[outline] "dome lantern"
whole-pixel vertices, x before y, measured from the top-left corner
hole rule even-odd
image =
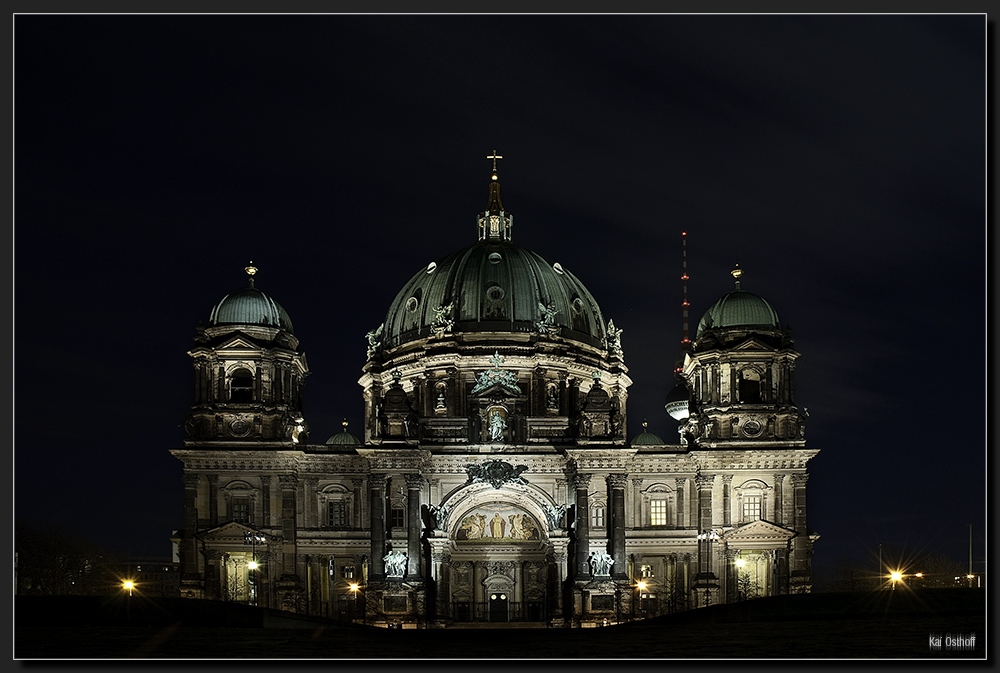
[[[504,210],[500,197],[500,186],[495,162],[503,157],[494,150],[487,158],[493,160],[493,170],[489,187],[489,196],[486,210],[477,217],[477,221],[480,241],[511,241],[512,215]]]

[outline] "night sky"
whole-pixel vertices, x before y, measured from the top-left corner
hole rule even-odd
[[[300,15],[18,15],[14,21],[14,516],[32,522],[59,521],[73,530],[136,555],[169,555],[169,536],[182,522],[181,464],[168,451],[182,446],[184,418],[193,399],[192,337],[219,298],[246,285],[245,265],[254,261],[257,286],[288,310],[311,369],[304,408],[313,443],[322,443],[348,420],[350,431],[362,435],[361,374],[369,331],[379,325],[399,289],[420,268],[476,241],[475,215],[486,206],[492,151],[496,149],[504,205],[514,216],[513,241],[574,272],[620,329],[629,376],[628,437],[648,429],[673,442],[677,425],[663,410],[681,335],[681,232],[686,232],[692,331],[704,310],[734,286],[729,271],[739,262],[743,288],[767,298],[796,339],[796,403],[808,409],[807,444],[822,451],[810,464],[809,524],[820,536],[813,559],[818,570],[848,558],[867,564],[880,543],[967,561],[971,523],[978,571],[986,551],[986,20],[984,15],[747,15],[478,16]]]

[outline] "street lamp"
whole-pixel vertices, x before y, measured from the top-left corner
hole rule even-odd
[[[359,589],[359,584],[355,583],[350,583],[349,588],[353,595],[351,615],[351,622],[354,622],[356,618],[357,606],[357,593]]]
[[[122,584],[123,589],[127,591],[128,595],[126,599],[126,616],[127,624],[131,624],[131,610],[132,594],[135,584],[132,580],[124,580]]]
[[[256,545],[266,543],[266,537],[259,532],[247,530],[244,535],[244,544],[250,546],[251,550],[251,560],[248,564],[248,582],[250,586],[250,598],[253,605],[257,607],[257,594],[255,577],[258,564],[256,560]]]
[[[745,587],[741,585],[743,584],[744,569],[747,563],[745,559],[741,557],[738,557],[735,562],[737,569],[736,587],[737,593],[737,598],[740,602],[744,599]]]
[[[647,583],[643,581],[638,581],[634,586],[636,591],[632,598],[631,612],[633,621],[635,619],[636,605],[638,599],[639,605],[640,617],[644,613],[643,604],[643,594],[647,587]]]
[[[890,577],[892,584],[892,590],[895,590],[897,584],[902,578],[902,574],[899,570],[890,572]]]
[[[714,588],[718,588],[717,578],[711,570],[711,542],[719,540],[719,531],[715,529],[697,534],[700,556],[705,560],[702,564],[702,570],[696,576],[695,588],[704,588],[705,592],[705,606],[710,605],[710,591]],[[703,542],[705,545],[704,552],[701,552]]]

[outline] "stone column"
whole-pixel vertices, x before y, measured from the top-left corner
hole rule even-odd
[[[791,566],[789,570],[791,592],[805,592],[809,590],[811,571],[810,546],[806,521],[806,485],[809,475],[805,473],[791,474],[791,481],[793,490],[794,516],[794,529],[796,533],[792,540]]]
[[[547,609],[550,619],[556,619],[560,620],[565,616],[564,605],[566,598],[563,590],[568,574],[568,554],[563,551],[554,551],[552,555],[552,562],[555,569],[555,580],[554,587],[551,583],[547,583],[547,590],[549,599]]]
[[[713,514],[712,510],[715,475],[704,475],[700,474],[694,477],[698,495],[698,533],[710,534],[713,528]],[[699,545],[699,582],[703,584],[714,580],[713,563],[711,548],[713,541],[706,537]]]
[[[525,610],[524,599],[524,573],[523,571],[524,561],[516,561],[514,564],[514,590],[512,600],[520,604],[521,613],[523,616]]]
[[[773,474],[774,489],[773,491],[774,495],[773,518],[774,523],[782,526],[784,521],[783,514],[783,483],[785,474]]]
[[[304,489],[305,501],[303,504],[305,523],[306,527],[313,528],[318,527],[318,479],[311,477],[304,480]]]
[[[723,490],[722,507],[723,511],[722,521],[722,525],[726,527],[731,526],[731,483],[733,476],[732,474],[722,474]]]
[[[686,515],[685,502],[686,478],[675,478],[677,504],[676,521],[676,526],[681,529],[686,528],[688,519]]]
[[[262,526],[267,527],[271,525],[271,488],[272,478],[268,474],[261,477],[262,500],[261,505],[262,510],[261,515]]]
[[[185,533],[181,549],[181,559],[183,566],[182,574],[190,576],[199,574],[198,551],[197,540],[195,536],[198,530],[198,516],[197,501],[199,481],[199,475],[186,472],[183,474],[184,496],[184,521]]]
[[[369,482],[370,494],[371,545],[370,564],[370,577],[374,580],[385,580],[385,566],[384,561],[386,541],[385,502],[385,490],[387,486],[387,480],[385,475],[373,475]]]
[[[431,575],[435,583],[436,588],[434,606],[434,616],[438,618],[449,616],[450,597],[449,569],[448,564],[450,560],[450,556],[447,552],[437,551],[432,551],[431,556]]]
[[[208,515],[209,525],[213,527],[219,524],[218,503],[218,486],[219,476],[216,474],[207,475],[209,487],[209,510]]]
[[[638,528],[642,527],[641,514],[642,510],[641,503],[641,489],[643,482],[643,478],[631,478],[633,502],[633,506],[629,515],[629,519],[631,523],[632,528]]]
[[[422,566],[420,537],[422,528],[421,515],[421,490],[424,480],[420,474],[407,473],[403,475],[407,485],[407,553],[408,559],[406,575],[406,579],[418,581],[422,580]]]
[[[322,615],[322,603],[321,582],[325,575],[321,571],[320,563],[321,557],[318,555],[306,555],[308,571],[308,588],[309,606],[308,613],[312,615]]]
[[[575,579],[591,579],[591,573],[588,561],[589,557],[589,496],[588,492],[591,474],[576,474],[574,481],[574,486],[576,490],[575,515],[576,548],[575,561]]]
[[[618,473],[607,475],[606,480],[609,492],[610,520],[609,524],[610,530],[610,548],[609,552],[613,560],[612,579],[627,579],[626,566],[625,505],[625,488],[628,475]]]
[[[365,480],[359,477],[351,478],[353,490],[353,503],[351,525],[354,529],[359,530],[363,528],[363,514],[362,510],[364,487]]]
[[[297,506],[296,490],[298,481],[296,475],[279,475],[278,480],[281,493],[281,528],[283,540],[282,557],[282,574],[296,575],[296,546],[297,524],[296,518]]]

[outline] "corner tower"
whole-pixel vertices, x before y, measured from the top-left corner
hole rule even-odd
[[[218,442],[246,444],[257,442],[283,442],[292,445],[306,442],[307,426],[302,415],[302,402],[305,379],[309,372],[305,355],[299,348],[290,317],[276,301],[255,287],[254,279],[257,269],[251,264],[245,269],[249,277],[249,286],[226,295],[211,309],[207,326],[199,326],[195,339],[197,346],[187,353],[192,358],[195,372],[195,402],[187,416],[185,427],[189,443]]]
[[[683,431],[686,437],[696,439],[700,448],[751,448],[755,446],[804,446],[804,413],[795,406],[793,378],[797,354],[789,330],[780,328],[778,314],[766,300],[741,288],[740,278],[742,273],[738,266],[731,272],[735,279],[735,289],[715,302],[701,318],[691,350],[685,354],[681,374],[690,393],[688,415]]]

